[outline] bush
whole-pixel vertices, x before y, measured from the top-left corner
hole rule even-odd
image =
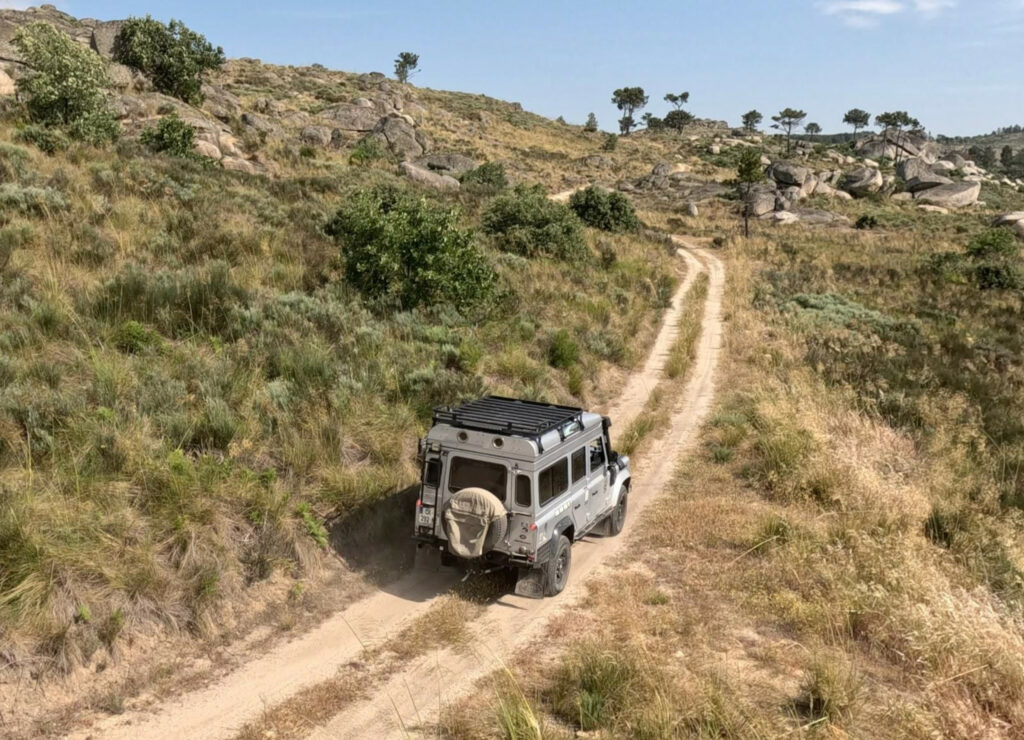
[[[580,353],[579,347],[570,334],[566,329],[559,329],[552,337],[548,350],[548,361],[551,366],[556,368],[567,369],[574,365],[578,362]]]
[[[15,138],[21,142],[32,144],[42,151],[51,155],[67,149],[71,143],[69,138],[61,129],[53,129],[34,124],[29,125],[18,131]]]
[[[346,280],[368,297],[393,301],[404,309],[447,303],[465,307],[478,303],[491,293],[495,277],[484,256],[475,245],[472,232],[460,228],[458,213],[412,197],[394,188],[382,187],[360,194],[338,211],[325,230],[342,245]]]
[[[569,206],[583,222],[592,227],[611,232],[620,232],[633,230],[639,227],[639,221],[631,201],[621,193],[608,191],[594,186],[573,193],[570,199]]]
[[[876,228],[878,225],[878,221],[876,217],[871,215],[863,215],[855,222],[855,229],[862,230],[870,230]]]
[[[172,113],[159,121],[155,126],[147,127],[140,136],[141,143],[150,151],[179,157],[189,157],[194,156],[195,137],[196,133],[195,128],[178,117],[176,113]]]
[[[180,21],[172,20],[166,25],[148,16],[144,18],[130,18],[124,23],[114,41],[113,54],[115,60],[137,70],[149,78],[157,90],[194,105],[200,104],[204,98],[201,92],[202,76],[206,71],[219,68],[225,61],[223,48],[212,46],[204,36],[189,29]]]
[[[465,186],[469,186],[481,190],[492,190],[497,191],[507,189],[509,185],[503,164],[495,162],[485,162],[478,167],[468,171],[461,176],[461,183]]]
[[[618,134],[611,133],[606,136],[601,148],[605,151],[613,151],[616,149],[618,140]]]
[[[367,136],[360,140],[355,146],[349,156],[349,163],[353,165],[362,165],[385,158],[386,154],[379,140],[375,137],[371,136]]]
[[[1012,231],[1005,228],[997,228],[988,230],[971,241],[966,250],[968,256],[975,259],[981,259],[993,257],[1015,257],[1019,251],[1019,246]]]
[[[103,59],[48,23],[34,22],[18,30],[13,40],[31,73],[17,81],[19,95],[24,98],[31,121],[51,127],[63,127],[74,138],[94,144],[102,144],[116,140],[121,129],[108,108],[104,93],[109,84]]]
[[[540,186],[517,186],[511,193],[495,198],[484,213],[482,222],[485,232],[494,237],[498,249],[530,257],[543,255],[566,261],[585,259],[589,253],[582,224],[569,208],[548,199],[546,191]]]

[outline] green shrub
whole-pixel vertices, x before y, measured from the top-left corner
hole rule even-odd
[[[609,133],[606,137],[602,145],[602,149],[605,151],[615,151],[617,145],[618,139],[618,135],[614,133]]]
[[[482,252],[477,248],[471,231],[460,228],[458,211],[437,206],[392,188],[381,187],[358,195],[337,212],[325,229],[341,245],[346,280],[371,299],[391,301],[404,309],[448,303],[467,308],[491,294],[495,277]]]
[[[855,223],[855,228],[859,230],[868,230],[875,229],[878,225],[878,219],[872,215],[861,215]]]
[[[997,228],[988,230],[971,241],[966,250],[967,255],[974,259],[982,259],[996,257],[1015,257],[1019,252],[1019,246],[1012,231],[1005,228]]]
[[[72,137],[93,144],[109,143],[119,136],[120,127],[107,106],[105,91],[109,84],[104,59],[46,22],[34,22],[18,30],[13,40],[31,73],[17,81],[19,95],[24,99],[32,122],[48,126],[65,128]]]
[[[5,183],[0,186],[0,207],[25,214],[44,215],[56,210],[62,210],[67,207],[67,203],[63,196],[57,191],[47,187],[23,186],[12,183]]]
[[[363,165],[386,158],[386,153],[378,138],[371,136],[367,136],[360,140],[354,147],[349,156],[349,163],[353,165]]]
[[[24,127],[18,131],[15,138],[21,142],[32,144],[42,151],[51,155],[67,149],[71,143],[66,133],[60,129],[48,128],[42,125],[33,124]]]
[[[115,60],[137,70],[149,78],[157,90],[195,105],[202,102],[203,96],[201,92],[202,76],[206,71],[219,68],[225,61],[223,50],[219,47],[214,48],[204,36],[189,29],[181,22],[172,19],[169,24],[164,24],[148,16],[144,18],[129,18],[123,25],[115,38],[113,54]]]
[[[485,162],[478,167],[468,171],[461,176],[461,185],[479,190],[501,191],[508,188],[509,184],[503,164],[496,162]]]
[[[571,334],[565,329],[560,329],[552,335],[548,351],[548,361],[551,366],[556,368],[567,369],[574,365],[578,362],[580,353],[579,346],[573,339]]]
[[[497,197],[490,203],[483,216],[482,224],[485,232],[492,236],[498,249],[528,257],[549,256],[562,260],[584,260],[589,254],[582,224],[570,209],[549,199],[543,186],[524,186],[520,185],[508,194]]]
[[[633,230],[639,227],[639,221],[632,203],[626,196],[620,193],[605,190],[594,186],[573,193],[570,199],[569,206],[583,222],[592,227],[611,232],[620,232]]]
[[[194,149],[196,133],[195,128],[178,117],[176,113],[172,113],[159,121],[155,126],[147,127],[140,136],[140,142],[152,152],[181,157],[187,157],[194,156]]]
[[[114,337],[114,344],[119,350],[128,354],[134,354],[144,351],[147,347],[158,346],[162,343],[160,335],[156,332],[140,323],[132,320],[123,323],[117,330]]]

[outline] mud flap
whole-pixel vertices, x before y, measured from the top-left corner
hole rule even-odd
[[[515,588],[515,594],[523,597],[540,599],[543,598],[545,589],[544,578],[544,571],[540,568],[524,568],[519,570],[519,573]]]

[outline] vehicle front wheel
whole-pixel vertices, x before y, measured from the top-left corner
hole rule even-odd
[[[608,536],[616,536],[621,533],[626,519],[628,503],[628,489],[623,491],[615,508],[608,516],[606,528]]]
[[[558,541],[554,557],[544,565],[545,573],[545,583],[544,592],[546,596],[555,596],[563,591],[567,583],[571,564],[571,541],[563,534]]]

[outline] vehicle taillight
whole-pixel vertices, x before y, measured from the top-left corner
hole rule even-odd
[[[537,528],[537,524],[535,523],[531,523],[529,527],[530,531],[535,531]]]

